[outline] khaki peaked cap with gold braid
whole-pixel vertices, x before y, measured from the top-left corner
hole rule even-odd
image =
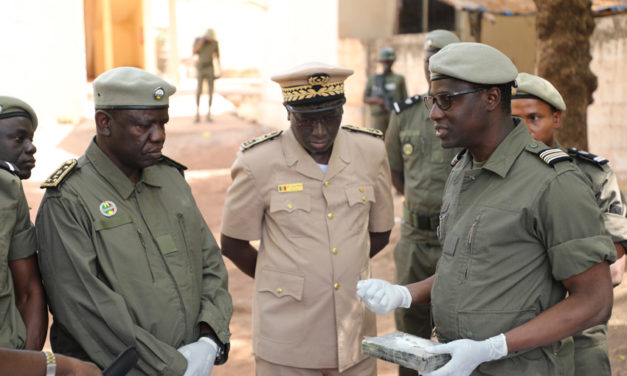
[[[302,112],[321,111],[339,107],[345,103],[344,86],[344,80],[353,73],[352,69],[345,68],[317,62],[309,62],[294,67],[282,73],[273,76],[270,78],[281,86],[285,105],[292,111],[297,112]]]

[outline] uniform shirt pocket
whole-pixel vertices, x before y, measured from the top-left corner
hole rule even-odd
[[[255,276],[256,281],[257,305],[258,311],[260,336],[274,342],[283,343],[292,343],[302,341],[307,314],[307,306],[302,302],[305,276],[296,272],[290,272],[267,268],[262,268]]]
[[[374,190],[372,185],[365,185],[361,186],[355,186],[345,189],[345,191],[349,206],[362,205],[368,205],[372,203],[376,202],[375,197]]]
[[[277,223],[286,236],[302,237],[308,235],[303,231],[307,230],[302,225],[308,222],[308,215],[311,211],[311,199],[310,195],[303,192],[273,192],[271,196],[269,211],[270,215]]]

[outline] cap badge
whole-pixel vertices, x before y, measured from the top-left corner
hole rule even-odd
[[[402,148],[405,155],[411,155],[413,151],[413,145],[409,143],[405,143]]]
[[[512,96],[517,94],[517,89],[515,85],[512,85],[511,90],[511,94]]]
[[[100,204],[99,209],[102,214],[107,217],[111,217],[117,213],[117,208],[115,204],[111,201],[104,201]]]
[[[163,88],[159,87],[160,88],[155,89],[154,94],[154,98],[157,100],[161,100],[165,94],[165,92]]]
[[[315,91],[317,91],[322,87],[328,83],[329,79],[329,75],[324,73],[317,73],[312,75],[308,78],[308,82],[312,87]]]

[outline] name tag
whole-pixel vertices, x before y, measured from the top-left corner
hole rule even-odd
[[[278,185],[278,192],[290,192],[303,191],[303,184],[301,183],[291,183],[293,184],[288,184]]]

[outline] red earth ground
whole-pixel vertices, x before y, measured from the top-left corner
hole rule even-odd
[[[231,182],[229,170],[241,142],[269,131],[254,123],[244,121],[229,113],[214,116],[214,122],[194,123],[191,117],[173,117],[167,127],[167,140],[163,153],[185,165],[189,168],[186,174],[187,179],[192,188],[198,205],[215,237],[219,240],[220,224],[226,191]],[[229,276],[229,289],[233,299],[234,312],[231,324],[231,350],[228,362],[224,365],[215,367],[213,376],[227,376],[254,375],[254,362],[251,343],[251,315],[253,280],[237,269],[230,261],[226,260]],[[627,312],[627,282],[615,289],[615,300],[613,317],[610,322],[609,345],[614,376],[627,376]],[[76,126],[57,147],[74,155],[81,155],[84,151],[94,133],[93,121],[85,120]],[[373,273],[374,277],[390,280],[394,278],[393,246],[399,239],[398,219],[392,234],[390,244],[373,259]],[[41,181],[28,180],[24,185],[32,210],[33,221],[43,193],[38,187]],[[378,333],[383,334],[394,331],[393,313],[378,317]],[[382,361],[378,361],[378,375],[389,376],[397,374],[395,365]],[[401,212],[402,197],[395,195],[395,211],[397,218]],[[43,159],[43,155],[37,155],[38,159]]]

